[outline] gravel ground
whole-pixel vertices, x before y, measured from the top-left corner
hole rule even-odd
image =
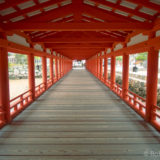
[[[17,96],[27,91],[28,89],[29,91],[28,79],[19,79],[15,80],[9,80],[10,94],[10,99],[12,99]],[[36,86],[41,83],[42,83],[42,78],[36,78]]]

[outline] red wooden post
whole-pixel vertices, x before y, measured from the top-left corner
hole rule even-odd
[[[29,84],[29,90],[31,90],[32,94],[32,100],[36,99],[35,98],[35,73],[34,60],[34,56],[32,53],[28,55],[28,70]]]
[[[54,83],[53,76],[53,57],[50,57],[50,78],[52,82],[52,85]]]
[[[122,79],[122,95],[123,99],[126,99],[126,96],[129,84],[129,55],[124,54],[123,57],[123,64]]]
[[[106,81],[108,78],[108,57],[107,59],[106,55],[105,53],[104,60],[104,83],[106,83]]]
[[[106,65],[105,63],[106,67],[106,74],[105,79],[108,80],[108,58],[106,56]]]
[[[96,60],[95,55],[93,60],[94,70],[94,76],[96,76]]]
[[[150,122],[152,117],[152,113],[153,105],[157,105],[157,90],[158,74],[158,59],[159,57],[158,50],[155,50],[152,46],[148,52],[148,56],[147,77],[147,88],[146,105],[146,115],[145,120],[149,122]]]
[[[57,82],[58,78],[58,73],[57,60],[57,55],[56,53],[55,60],[55,79]]]
[[[56,64],[57,70],[57,80],[59,80],[60,70],[59,64],[60,64],[59,60],[59,56],[57,54],[57,66]]]
[[[115,56],[112,56],[111,59],[111,89],[113,89],[115,82]]]
[[[8,53],[6,48],[4,48],[0,47],[0,105],[2,108],[3,113],[4,111],[4,117],[5,123],[9,123],[11,121],[10,110],[10,104],[9,100],[10,100],[9,88],[9,84],[8,67]]]
[[[98,55],[96,55],[96,77],[98,77]]]
[[[67,74],[66,73],[66,60],[64,56],[63,65],[63,75]]]
[[[101,77],[100,76],[100,62],[99,55],[97,55],[97,78]]]
[[[62,55],[61,64],[61,74],[63,78],[64,72],[64,67],[63,69],[64,61],[64,57]]]
[[[99,65],[100,69],[100,75],[99,79],[102,80],[102,75],[103,77],[102,73],[103,75],[102,62],[103,59],[102,58],[102,53],[100,53],[100,58],[99,59],[100,63],[99,61],[100,65],[99,63],[100,67]]]
[[[59,61],[59,78],[63,77],[62,76],[62,70],[61,72],[62,66],[61,68],[62,62],[62,58],[60,54]]]
[[[46,56],[42,57],[42,74],[43,82],[45,86],[45,89],[47,89],[47,70],[46,61],[46,57],[44,57]]]

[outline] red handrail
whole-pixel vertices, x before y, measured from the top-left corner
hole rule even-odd
[[[10,100],[10,114],[13,119],[19,112],[20,112],[33,101],[32,96],[33,92],[32,94],[31,90],[29,90],[25,92],[14,98]]]

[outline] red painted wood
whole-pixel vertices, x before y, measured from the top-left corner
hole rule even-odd
[[[29,54],[28,57],[28,72],[29,86],[29,90],[31,90],[32,94],[32,100],[36,99],[35,98],[35,74],[34,59],[34,55],[33,54]]]
[[[22,10],[18,10],[18,11],[11,14],[9,14],[0,18],[2,20],[8,20],[15,17],[22,16],[26,14],[37,10],[40,9],[44,8],[48,6],[57,4],[58,1],[59,3],[64,0],[55,0],[53,1],[49,1],[42,3],[38,5],[36,5],[32,7],[27,8]],[[12,1],[10,2],[10,6],[12,5],[11,3],[11,2],[15,5],[20,2],[27,1],[29,0],[13,0]],[[12,2],[13,1],[15,1],[14,3]],[[4,6],[7,7],[7,5]],[[3,9],[5,9],[4,7]]]
[[[112,90],[115,83],[115,63],[116,61],[114,56],[111,56],[111,86]]]
[[[9,101],[10,97],[9,92],[9,85],[8,68],[8,53],[6,48],[4,48],[0,47],[0,106],[3,108],[1,109],[4,114],[4,119],[5,123],[9,123],[11,121],[10,112],[10,106]]]
[[[148,15],[144,13],[140,12],[136,10],[136,11],[132,9],[125,7],[124,7],[120,5],[115,4],[104,0],[92,0],[95,2],[99,4],[100,4],[111,7],[111,8],[120,10],[127,13],[141,17],[146,19],[151,20],[153,19],[153,16]]]
[[[122,75],[122,89],[123,89],[122,93],[123,99],[126,99],[128,89],[129,83],[129,55],[124,54],[123,57],[123,66],[122,70],[123,68]]]
[[[45,86],[45,89],[47,89],[47,66],[46,57],[44,57],[46,56],[42,57],[42,74],[43,82]]]
[[[148,52],[148,56],[147,73],[147,88],[146,105],[146,118],[145,116],[146,121],[150,122],[152,117],[152,110],[154,105],[157,105],[157,90],[158,74],[158,60],[159,54],[158,50],[155,50],[152,46]]]
[[[52,82],[52,85],[54,83],[53,76],[53,58],[51,56],[50,61],[50,78]]]
[[[108,78],[108,57],[107,59],[106,55],[105,53],[104,64],[104,83],[106,83],[106,81]]]
[[[122,30],[126,31],[139,30],[148,30],[152,29],[153,25],[150,23],[144,23],[136,22],[138,23],[124,22],[116,22],[92,23],[53,23],[35,22],[14,22],[16,23],[11,23],[3,24],[2,27],[7,30],[17,31],[21,30],[26,31],[102,31],[109,30],[113,31]],[[145,24],[147,25],[144,25]]]
[[[14,7],[19,4],[22,3],[26,2],[27,1],[29,0],[11,0],[13,1],[8,1],[4,3],[3,2],[0,6],[0,10],[6,9],[10,7]]]

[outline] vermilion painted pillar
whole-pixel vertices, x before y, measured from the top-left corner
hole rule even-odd
[[[59,61],[59,77],[60,79],[62,75],[62,71],[61,68],[62,70],[61,64],[62,66],[62,58],[60,54]]]
[[[58,58],[56,54],[55,59],[55,70],[56,82],[58,79]]]
[[[96,67],[97,69],[96,57],[94,57],[94,76],[96,76]]]
[[[97,57],[97,78],[101,77],[99,76],[100,74],[100,60],[98,54]]]
[[[147,88],[146,105],[146,113],[145,120],[149,122],[150,122],[152,117],[152,113],[153,105],[157,105],[157,90],[158,74],[158,59],[159,57],[158,50],[155,50],[152,46],[148,52],[148,56],[147,77]]]
[[[50,77],[52,81],[52,85],[54,83],[53,78],[53,59],[54,58],[50,57]]]
[[[124,54],[123,57],[123,66],[122,70],[123,68],[122,75],[122,95],[123,99],[126,99],[126,96],[129,84],[129,55]]]
[[[99,58],[100,64],[99,63],[100,67],[100,80],[102,80],[102,75],[103,77],[102,73],[103,75],[102,63],[102,59],[103,61],[102,56],[100,53],[100,60]]]
[[[8,67],[8,53],[6,48],[4,48],[0,47],[0,105],[2,108],[2,112],[4,112],[4,119],[5,123],[9,123],[11,121],[10,112],[10,106],[9,99],[10,101],[9,88],[9,84]]]
[[[46,57],[44,57],[46,56],[42,57],[42,74],[43,82],[45,85],[45,89],[47,89],[47,68]]]
[[[108,78],[108,59],[105,54],[104,63],[104,83],[106,83],[106,81]]]
[[[63,57],[62,55],[61,63],[61,67],[62,75],[61,73],[62,77],[64,75],[63,72]]]
[[[35,73],[34,60],[34,56],[32,53],[28,55],[28,70],[29,84],[29,90],[31,90],[32,94],[32,100],[36,99],[35,98]]]
[[[111,89],[112,89],[115,83],[115,56],[112,56],[111,59]]]
[[[58,80],[60,77],[60,59],[61,58],[57,57],[57,72]]]
[[[66,60],[64,56],[63,65],[63,73],[65,76],[66,72]]]

